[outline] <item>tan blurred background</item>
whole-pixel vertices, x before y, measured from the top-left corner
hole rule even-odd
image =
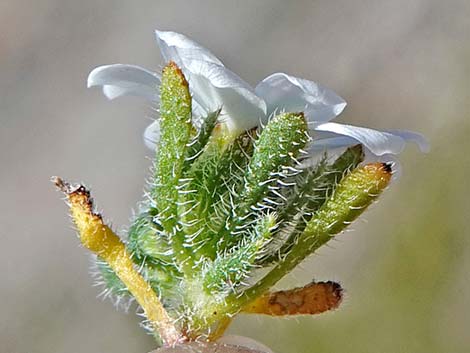
[[[299,284],[311,279],[340,281],[347,290],[347,299],[340,310],[320,316],[289,320],[267,318],[239,317],[230,332],[255,337],[280,353],[334,352],[343,353],[454,353],[470,351],[470,251],[468,174],[470,170],[470,2],[466,0],[435,0],[213,1],[167,1],[57,0],[25,1],[0,1],[0,272],[0,353],[105,353],[146,353],[154,347],[152,339],[139,328],[136,316],[115,311],[110,302],[97,301],[98,289],[91,286],[88,255],[78,244],[61,198],[48,181],[51,174],[90,184],[99,207],[118,229],[124,229],[135,203],[139,200],[150,161],[140,137],[152,114],[148,104],[130,97],[109,103],[97,89],[87,89],[85,83],[88,72],[97,65],[121,62],[159,69],[162,62],[153,39],[154,28],[183,32],[210,48],[232,69],[253,85],[271,72],[281,71],[318,81],[342,95],[350,104],[339,120],[379,128],[404,128],[420,131],[430,138],[433,152],[423,156],[412,146],[401,156],[403,176],[362,219],[353,228],[315,256],[285,281]]]

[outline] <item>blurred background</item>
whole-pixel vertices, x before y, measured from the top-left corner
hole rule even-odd
[[[117,229],[124,229],[136,202],[140,199],[150,163],[141,135],[152,114],[149,104],[134,97],[108,102],[98,89],[86,89],[88,71],[99,65],[111,63],[132,63],[159,71],[162,61],[154,41],[154,28],[183,32],[212,50],[225,64],[253,85],[269,74],[280,71],[314,80],[336,91],[350,103],[338,121],[378,128],[400,128],[421,131],[431,140],[432,152],[424,156],[412,145],[400,156],[404,174],[373,207],[347,232],[306,262],[279,286],[304,283],[312,279],[340,281],[346,290],[346,300],[337,312],[290,320],[240,315],[229,332],[257,338],[279,353],[335,352],[342,353],[417,353],[468,352],[470,348],[470,251],[468,174],[470,170],[470,2],[466,0],[361,0],[285,1],[281,0],[233,1],[187,1],[45,0],[40,1],[4,0],[0,4],[0,353],[106,352],[121,353],[146,353],[155,347],[152,338],[139,328],[139,319],[134,315],[115,311],[111,303],[95,299],[99,291],[88,274],[89,257],[75,236],[61,196],[49,182],[51,174],[91,185],[98,206]]]

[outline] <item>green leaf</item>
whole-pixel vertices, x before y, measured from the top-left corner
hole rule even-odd
[[[171,61],[163,70],[160,92],[160,120],[161,135],[156,154],[155,173],[155,180],[151,195],[159,214],[155,217],[173,246],[176,258],[182,267],[191,267],[187,262],[186,250],[183,246],[184,236],[178,231],[178,210],[177,205],[179,194],[179,188],[183,170],[187,148],[193,128],[191,121],[191,97],[188,85],[182,71]]]

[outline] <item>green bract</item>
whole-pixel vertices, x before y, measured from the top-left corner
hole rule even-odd
[[[385,187],[390,179],[391,171],[386,165],[379,163],[358,168],[364,157],[361,145],[351,147],[333,161],[326,155],[312,166],[304,166],[301,162],[309,157],[304,149],[314,136],[310,136],[303,112],[282,112],[272,117],[264,127],[244,132],[234,137],[219,118],[220,111],[215,111],[207,116],[200,127],[195,127],[192,120],[191,93],[182,71],[171,61],[163,70],[160,91],[160,138],[157,146],[153,177],[149,186],[148,195],[129,229],[126,247],[139,272],[159,297],[178,330],[188,340],[212,333],[212,338],[222,333],[228,320],[251,302],[263,295],[300,262],[352,222],[376,197]],[[133,295],[104,261],[100,260],[99,267],[104,281],[114,295],[129,297]]]
[[[252,87],[229,69],[206,48],[182,34],[169,31],[156,31],[156,39],[166,65],[161,74],[133,65],[116,64],[99,66],[89,73],[87,85],[101,87],[105,96],[112,99],[127,95],[138,96],[159,105],[159,117],[144,131],[145,144],[154,151],[155,160],[145,195],[129,228],[126,241],[112,230],[95,210],[89,190],[81,185],[72,185],[57,177],[52,180],[65,195],[82,244],[96,255],[96,267],[100,283],[105,284],[104,294],[116,298],[118,303],[135,302],[140,306],[147,327],[164,346],[219,351],[220,343],[200,343],[205,339],[215,341],[222,335],[234,316],[240,312],[276,316],[317,314],[338,308],[342,299],[342,287],[337,283],[329,281],[304,283],[299,287],[274,291],[276,283],[316,250],[341,232],[361,214],[389,184],[393,172],[387,163],[365,163],[365,156],[370,160],[391,160],[391,155],[399,154],[408,142],[415,142],[424,153],[430,146],[421,134],[404,130],[382,131],[338,123],[332,120],[346,108],[346,102],[333,91],[315,82],[282,73],[273,73]]]

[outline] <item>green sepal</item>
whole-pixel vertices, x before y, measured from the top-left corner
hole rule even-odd
[[[208,114],[203,120],[202,124],[193,141],[188,145],[187,153],[184,170],[188,170],[188,169],[200,155],[204,149],[208,142],[217,123],[218,118],[221,110],[220,109],[215,111]]]
[[[176,203],[178,199],[178,187],[181,176],[184,163],[184,158],[192,129],[191,116],[191,96],[189,90],[188,84],[181,70],[171,61],[163,70],[162,79],[160,89],[160,126],[161,132],[160,139],[156,153],[155,174],[154,188],[152,192],[153,199],[159,212],[160,219],[163,229],[169,234],[173,234],[177,219],[177,210]]]
[[[245,207],[249,207],[261,201],[268,187],[269,181],[275,178],[282,177],[282,173],[288,173],[288,169],[299,152],[306,144],[309,139],[307,132],[307,124],[305,119],[303,113],[285,113],[277,116],[272,119],[261,133],[259,138],[255,145],[255,150],[246,175],[245,189],[241,198],[241,200]]]
[[[319,210],[315,212],[302,234],[298,238],[287,254],[281,259],[261,281],[247,291],[246,296],[255,297],[267,290],[293,269],[308,256],[343,230],[361,214],[366,210],[369,205],[373,202],[388,185],[391,179],[392,171],[389,165],[384,163],[373,163],[356,169],[342,179],[331,196],[327,200]]]
[[[380,163],[375,163],[356,169],[340,181],[334,193],[327,201],[314,215],[308,224],[305,230],[289,253],[283,258],[262,278],[258,282],[241,293],[237,292],[226,296],[223,301],[214,304],[212,308],[214,315],[202,314],[203,319],[195,317],[207,327],[218,321],[236,314],[247,304],[265,293],[283,277],[292,270],[309,255],[340,232],[359,216],[379,195],[389,183],[391,178],[391,169],[388,164]]]
[[[183,247],[184,235],[179,231],[178,222],[178,209],[177,205],[179,196],[180,182],[185,162],[185,157],[193,128],[191,120],[191,97],[188,84],[182,72],[175,63],[171,62],[163,69],[160,91],[160,140],[156,151],[155,178],[151,192],[151,198],[159,214],[154,217],[156,223],[160,225],[173,248],[175,257],[181,269],[189,272],[191,264],[187,262],[187,250]]]
[[[155,265],[172,264],[174,257],[173,250],[169,244],[169,240],[165,235],[161,226],[152,222],[153,218],[150,213],[143,211],[133,222],[128,231],[128,239],[127,248],[136,262],[141,263],[144,261]]]
[[[295,246],[292,250],[290,257],[295,257],[295,252],[299,250],[300,257],[304,257],[339,233],[364,212],[371,203],[376,199],[389,183],[391,179],[392,171],[390,165],[383,163],[374,163],[355,169],[340,182],[332,196],[327,201],[313,216],[307,225],[299,240],[299,243],[309,244],[306,248],[302,249],[300,244]]]
[[[342,178],[357,167],[364,160],[364,154],[362,145],[356,145],[349,148],[344,152],[331,164],[327,164],[326,155],[316,166],[306,168],[300,173],[293,177],[292,183],[294,186],[288,189],[289,193],[286,197],[287,200],[286,205],[279,213],[279,219],[285,226],[278,231],[284,234],[283,246],[274,254],[264,259],[261,263],[264,264],[275,261],[289,252],[292,246],[297,243],[297,239],[304,229],[314,213],[324,204],[328,197],[332,195]]]
[[[315,168],[306,168],[298,175],[294,177],[294,181],[295,185],[293,194],[290,198],[287,206],[280,216],[283,221],[288,221],[294,214],[296,208],[297,212],[310,213],[310,218],[312,213],[318,210],[324,203],[328,196],[332,195],[336,187],[343,177],[356,168],[364,160],[364,152],[361,144],[349,148],[338,157],[332,164],[328,165],[326,161],[326,156]]]
[[[258,218],[268,211],[276,208],[271,201],[269,187],[298,172],[294,167],[298,163],[296,159],[301,150],[309,140],[307,123],[303,113],[283,113],[273,118],[263,130],[255,144],[253,155],[247,169],[244,184],[239,196],[235,201],[235,208],[231,213],[217,235],[218,247],[220,252],[241,240],[244,234],[249,234],[249,229]]]
[[[202,256],[213,259],[216,257],[216,250],[211,241],[216,235],[221,219],[225,219],[226,215],[229,211],[231,194],[234,190],[238,190],[243,181],[243,174],[253,151],[253,140],[248,131],[243,133],[231,142],[227,143],[223,134],[216,132],[210,139],[201,155],[195,160],[185,177],[188,181],[186,187],[182,190],[188,190],[188,192],[182,193],[179,202],[185,232],[187,236],[186,246],[191,246],[194,250],[193,256],[196,262]]]
[[[271,239],[272,232],[276,225],[276,214],[268,214],[260,219],[255,227],[253,232],[250,236],[245,238],[237,247],[231,249],[225,253],[218,255],[214,261],[209,261],[206,265],[206,270],[203,276],[204,287],[210,293],[214,291],[221,292],[229,292],[233,291],[241,285],[244,280],[246,280],[254,267],[256,259],[262,255],[263,250]]]
[[[172,248],[162,232],[162,228],[153,222],[152,214],[146,211],[143,211],[134,221],[128,231],[128,235],[127,250],[132,254],[132,259],[136,264],[142,274],[157,293],[167,294],[173,288],[177,287],[178,281],[184,276],[178,270],[177,266],[174,261],[174,253]]]

